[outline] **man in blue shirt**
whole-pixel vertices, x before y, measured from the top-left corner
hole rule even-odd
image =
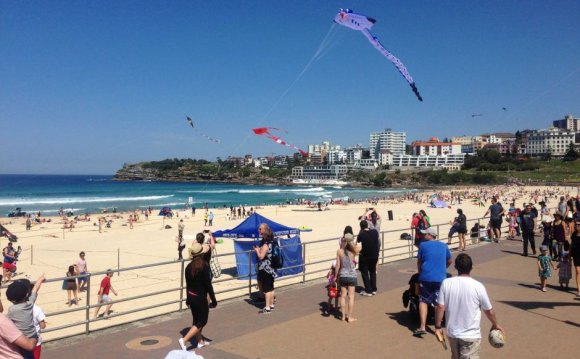
[[[425,332],[428,309],[428,305],[436,306],[439,290],[442,282],[447,276],[447,269],[452,262],[452,257],[447,245],[436,240],[437,231],[432,227],[420,231],[424,234],[425,241],[420,244],[418,252],[418,260],[417,262],[419,274],[419,287],[420,285],[419,304],[420,328],[414,331],[413,335],[417,337],[421,337],[427,333]]]
[[[535,243],[535,230],[537,227],[537,218],[536,214],[532,210],[532,204],[527,204],[524,210],[520,215],[520,225],[522,230],[523,244],[523,256],[528,256],[528,243],[530,244],[532,251],[534,255],[536,254]]]

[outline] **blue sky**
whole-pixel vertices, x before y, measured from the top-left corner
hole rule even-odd
[[[0,144],[0,173],[112,174],[125,163],[170,158],[203,158],[211,160],[237,155],[292,154],[291,150],[251,133],[252,127],[271,126],[287,130],[281,136],[300,147],[326,140],[345,146],[368,143],[368,133],[386,128],[407,132],[408,141],[428,138],[545,127],[569,113],[580,118],[580,1],[503,0],[473,1],[430,0],[384,1],[74,1],[5,1],[0,2],[0,123],[3,134]],[[360,33],[331,23],[341,6],[378,19],[372,31],[390,51],[402,60],[415,80],[425,102],[419,102],[391,63],[377,52]],[[319,48],[324,53],[299,76]],[[187,127],[186,114],[195,119],[198,132]],[[201,133],[223,140],[219,145],[205,139]]]

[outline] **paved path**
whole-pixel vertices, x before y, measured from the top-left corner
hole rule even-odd
[[[208,325],[203,334],[214,342],[209,346],[196,351],[205,358],[237,359],[246,358],[386,358],[450,358],[450,351],[446,352],[431,333],[421,339],[412,337],[412,332],[417,326],[409,317],[401,302],[401,293],[408,287],[407,281],[416,268],[416,260],[407,260],[381,266],[378,275],[378,295],[371,297],[356,296],[355,315],[359,321],[348,324],[322,314],[321,305],[327,300],[323,281],[293,287],[279,292],[276,311],[270,315],[258,315],[258,308],[242,299],[231,300],[211,311]],[[507,331],[507,346],[501,349],[494,349],[484,340],[481,354],[482,358],[547,358],[571,356],[579,347],[576,341],[580,334],[580,299],[571,292],[560,291],[557,287],[557,273],[551,278],[548,292],[544,293],[539,290],[535,258],[520,256],[521,242],[503,240],[501,244],[488,244],[468,249],[475,266],[472,275],[485,284],[500,323]],[[170,350],[177,349],[180,332],[187,329],[191,322],[189,311],[90,334],[90,337],[81,337],[47,344],[43,349],[43,359],[163,358]],[[149,338],[160,341],[155,345],[144,346],[138,343]],[[483,315],[482,326],[485,333],[489,330],[490,322]],[[450,266],[450,273],[457,274]]]

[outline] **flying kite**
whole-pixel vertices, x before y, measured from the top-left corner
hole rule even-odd
[[[215,143],[221,143],[221,140],[213,138],[209,136],[204,133],[196,131],[193,121],[188,115],[187,117],[187,121],[188,123],[195,132],[197,132],[203,137]]]
[[[259,128],[253,128],[252,131],[257,135],[265,136],[269,138],[275,142],[281,145],[292,148],[298,151],[301,155],[305,157],[309,154],[296,146],[288,143],[281,139],[280,137],[276,136],[270,132],[270,130],[287,132],[278,128],[270,127],[261,127]]]
[[[375,24],[376,20],[353,12],[349,9],[344,10],[342,8],[335,18],[334,22],[354,30],[361,31],[363,34],[376,49],[385,57],[392,62],[411,87],[413,92],[417,97],[419,101],[423,101],[421,96],[412,77],[402,62],[387,50],[386,50],[376,37],[371,34],[369,30]]]
[[[473,114],[471,115],[472,119],[474,117],[480,117],[484,115],[480,113],[481,114]]]

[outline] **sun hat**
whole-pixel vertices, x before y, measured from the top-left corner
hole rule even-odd
[[[429,234],[434,237],[437,237],[437,231],[432,227],[431,227],[421,230],[421,233],[425,234]]]
[[[548,247],[546,245],[542,245],[540,248],[541,251],[544,252],[548,250]]]
[[[193,258],[202,254],[203,252],[203,246],[197,242],[193,242],[191,246],[190,246],[188,250],[190,259],[191,258]]]

